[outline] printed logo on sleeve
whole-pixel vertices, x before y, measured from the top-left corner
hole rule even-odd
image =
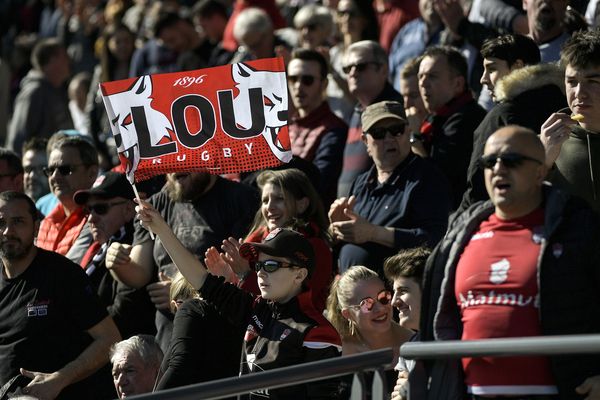
[[[32,302],[27,304],[27,317],[42,317],[48,315],[48,307],[50,303],[50,300],[41,300],[43,301]]]

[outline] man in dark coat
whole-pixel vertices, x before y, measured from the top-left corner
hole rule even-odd
[[[477,201],[488,199],[482,171],[478,165],[486,140],[501,127],[513,124],[529,128],[538,133],[543,123],[553,112],[566,106],[566,99],[564,94],[563,71],[553,64],[540,64],[540,53],[534,41],[528,37],[515,34],[508,34],[486,41],[481,51],[484,58],[484,73],[480,81],[492,92],[493,99],[496,103],[475,131],[473,149],[467,175],[467,188],[459,209],[464,210]]]

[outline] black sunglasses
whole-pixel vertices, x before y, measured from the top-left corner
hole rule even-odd
[[[55,171],[59,170],[58,171],[61,175],[66,176],[71,174],[75,171],[76,167],[84,165],[85,164],[74,164],[70,165],[66,164],[68,165],[54,166],[50,166],[43,168],[43,171],[46,176],[49,177],[53,175]]]
[[[310,75],[288,75],[287,78],[290,83],[295,84],[296,84],[299,80],[301,84],[306,86],[310,86],[314,83],[316,79],[314,76]]]
[[[499,159],[505,167],[510,168],[516,168],[522,165],[526,161],[530,161],[535,162],[539,164],[543,164],[543,162],[534,158],[522,154],[510,152],[508,153],[496,154],[491,154],[484,156],[480,158],[479,163],[480,167],[487,169],[493,169]]]
[[[379,140],[384,139],[388,132],[393,138],[404,133],[406,125],[404,124],[398,124],[389,127],[371,128],[367,133],[373,137],[373,139]]]
[[[368,61],[370,62],[365,62],[348,65],[342,67],[343,72],[348,75],[352,70],[352,68],[355,68],[358,73],[362,73],[363,72],[367,69],[369,65],[376,65],[378,68],[381,64],[380,63],[372,61]]]
[[[359,304],[348,306],[354,308],[360,308],[361,311],[366,313],[372,310],[374,306],[377,302],[381,303],[382,305],[386,305],[390,303],[393,296],[391,291],[384,289],[378,293],[375,299],[371,297],[367,297],[361,300]]]
[[[280,268],[291,268],[296,267],[296,265],[274,260],[266,260],[262,261],[256,261],[253,265],[253,269],[258,273],[262,269],[268,273],[272,273],[276,271]]]
[[[106,203],[100,203],[91,205],[87,205],[84,209],[85,210],[87,214],[91,214],[92,212],[98,215],[106,215],[112,207],[118,205],[126,203],[128,201],[118,201],[120,202]]]

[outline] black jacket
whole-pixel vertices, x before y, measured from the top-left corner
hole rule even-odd
[[[137,334],[153,334],[157,331],[154,325],[155,309],[145,288],[135,289],[113,279],[105,264],[106,252],[99,251],[90,264],[85,266],[90,280],[100,299],[117,326],[123,339],[125,339]],[[124,237],[117,239],[119,243],[131,244],[133,237],[133,221],[124,226]]]
[[[538,276],[541,328],[544,335],[560,335],[600,333],[600,245],[600,220],[583,200],[568,195],[552,187],[544,187],[545,224],[538,265]],[[420,333],[423,341],[440,340],[460,340],[462,333],[462,323],[454,292],[454,275],[461,254],[479,225],[495,211],[492,202],[479,202],[456,217],[451,224],[445,237],[435,249],[427,264],[423,284]],[[561,399],[578,399],[574,391],[586,378],[600,374],[600,366],[597,355],[551,356],[551,365]],[[428,371],[431,378],[428,399],[461,399],[465,390],[460,359],[450,361],[437,361],[429,365]]]
[[[444,172],[451,186],[453,199],[452,210],[456,209],[460,203],[463,194],[466,188],[467,171],[473,147],[473,133],[484,118],[486,113],[484,109],[477,104],[475,100],[471,100],[450,116],[443,116],[437,115],[433,117],[433,136],[430,153],[431,160]]]
[[[483,154],[485,143],[492,134],[500,128],[509,125],[519,125],[532,129],[536,134],[540,132],[541,126],[550,115],[560,109],[566,107],[566,100],[564,92],[564,72],[558,67],[551,64],[539,64],[541,65],[528,66],[514,71],[499,81],[495,89],[496,98],[498,102],[486,116],[475,131],[473,149],[467,173],[467,188],[462,200],[459,210],[464,210],[477,201],[489,199],[485,186],[483,172],[478,166],[478,160]]]
[[[233,285],[225,283],[223,279],[209,274],[200,290],[202,297],[210,303],[237,328],[245,329],[242,359],[240,373],[245,374],[327,359],[340,356],[341,341],[335,328],[318,312],[314,308],[310,291],[305,291],[284,304],[272,302],[260,297],[255,297]],[[280,400],[331,399],[336,398],[339,390],[339,379],[330,379],[306,384],[281,388],[255,391],[250,394],[250,399],[270,398]]]

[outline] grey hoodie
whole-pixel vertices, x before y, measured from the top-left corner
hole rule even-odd
[[[20,153],[24,142],[35,136],[49,138],[52,134],[61,129],[73,129],[73,124],[68,107],[68,99],[66,87],[57,88],[51,85],[41,72],[36,70],[31,70],[21,81],[21,89],[15,100],[14,110],[6,142],[6,147]]]

